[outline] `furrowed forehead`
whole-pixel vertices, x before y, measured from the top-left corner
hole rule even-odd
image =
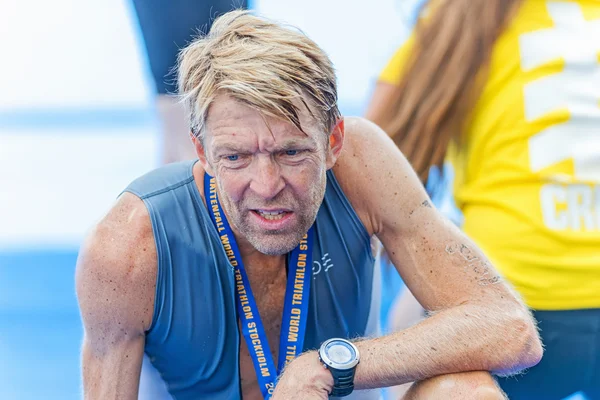
[[[217,135],[210,140],[210,152],[217,155],[221,154],[244,153],[267,152],[279,152],[289,150],[316,150],[318,146],[317,140],[313,137],[307,135],[300,131],[299,134],[277,134],[263,131],[261,135],[252,133],[248,134],[227,134]]]
[[[212,102],[207,111],[206,120],[207,128],[213,127],[224,119],[241,119],[250,124],[262,122],[266,124],[269,129],[282,129],[281,125],[289,124],[306,133],[310,131],[320,131],[327,130],[326,123],[319,119],[319,115],[311,101],[306,98],[306,96],[299,97],[292,101],[297,114],[297,122],[299,126],[286,116],[283,111],[275,106],[269,107],[259,104],[248,103],[246,100],[240,99],[236,95],[225,92],[221,92]]]
[[[322,126],[312,117],[308,111],[300,114],[301,130],[289,121],[277,117],[266,115],[262,112],[229,96],[224,96],[217,99],[211,108],[209,115],[206,133],[212,148],[220,151],[224,148],[238,151],[246,149],[250,151],[248,147],[255,146],[286,149],[296,145],[302,145],[306,146],[328,136],[322,132]]]

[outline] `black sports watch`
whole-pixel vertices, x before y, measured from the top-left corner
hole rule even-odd
[[[320,361],[330,370],[334,380],[334,385],[329,397],[342,397],[350,395],[354,388],[354,381],[355,371],[360,359],[359,352],[355,345],[345,339],[337,338],[333,338],[324,342],[321,346],[318,352]]]

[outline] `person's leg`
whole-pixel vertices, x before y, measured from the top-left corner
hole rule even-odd
[[[395,300],[392,306],[389,319],[390,331],[393,332],[406,329],[418,323],[424,319],[427,314],[421,305],[408,288],[404,288],[402,292]]]
[[[162,143],[161,142],[162,153],[161,161],[165,164],[184,160],[195,159],[197,156],[194,147],[190,138],[190,130],[186,114],[185,108],[176,95],[159,94],[156,100],[157,110],[161,121]]]
[[[140,379],[138,400],[172,400],[172,396],[168,392],[166,385],[159,373],[154,367],[145,353],[143,360],[142,369]]]
[[[583,391],[587,399],[588,400],[600,400],[600,309],[596,309],[596,312],[594,316],[590,318],[592,324],[594,324],[596,330],[595,339],[593,343],[594,347],[590,351],[596,356],[593,364],[591,377],[587,385]]]
[[[584,390],[583,392],[585,396],[586,400],[600,400],[600,387],[597,386],[600,385],[600,384],[596,384],[595,386]]]
[[[401,400],[435,400],[439,399],[450,400],[506,400],[506,397],[496,383],[493,377],[487,372],[466,372],[457,374],[443,375],[418,382],[413,384]]]
[[[177,89],[175,68],[179,51],[200,33],[207,33],[212,23],[216,17],[235,8],[247,8],[247,0],[133,0],[134,7],[137,15],[145,46],[149,63],[157,93],[157,110],[161,120],[162,142],[162,162],[166,163],[196,158],[194,150],[189,137],[189,127],[184,108],[176,99]]]
[[[540,311],[534,312],[534,316],[538,321],[542,341],[545,347],[545,352],[541,362],[524,373],[513,377],[501,378],[497,381],[511,400],[560,400],[583,389],[590,378],[592,371],[595,356],[594,352],[597,328],[594,324],[593,314],[598,314],[598,310],[572,310],[570,311]]]

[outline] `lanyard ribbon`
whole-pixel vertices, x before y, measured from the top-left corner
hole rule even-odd
[[[312,273],[312,246],[314,233],[312,226],[291,254],[290,265],[286,289],[280,338],[279,356],[278,365],[276,370],[265,332],[233,232],[227,220],[217,196],[215,179],[205,173],[204,186],[204,192],[207,199],[209,213],[216,227],[224,249],[231,264],[235,270],[236,300],[238,316],[241,322],[242,332],[252,359],[260,387],[265,400],[269,400],[274,390],[276,378],[286,365],[302,352],[306,326],[310,288]]]

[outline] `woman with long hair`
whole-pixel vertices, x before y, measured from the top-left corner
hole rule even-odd
[[[433,0],[426,7],[427,14],[419,20],[411,37],[393,57],[381,75],[366,116],[386,130],[411,163],[432,194],[439,195],[433,182],[447,182],[453,201],[442,206],[456,205],[455,221],[481,246],[493,263],[524,298],[537,318],[546,350],[541,362],[524,375],[498,380],[511,399],[560,399],[582,390],[589,400],[600,398],[600,0],[547,1],[540,0]],[[483,267],[467,260],[465,268]]]

